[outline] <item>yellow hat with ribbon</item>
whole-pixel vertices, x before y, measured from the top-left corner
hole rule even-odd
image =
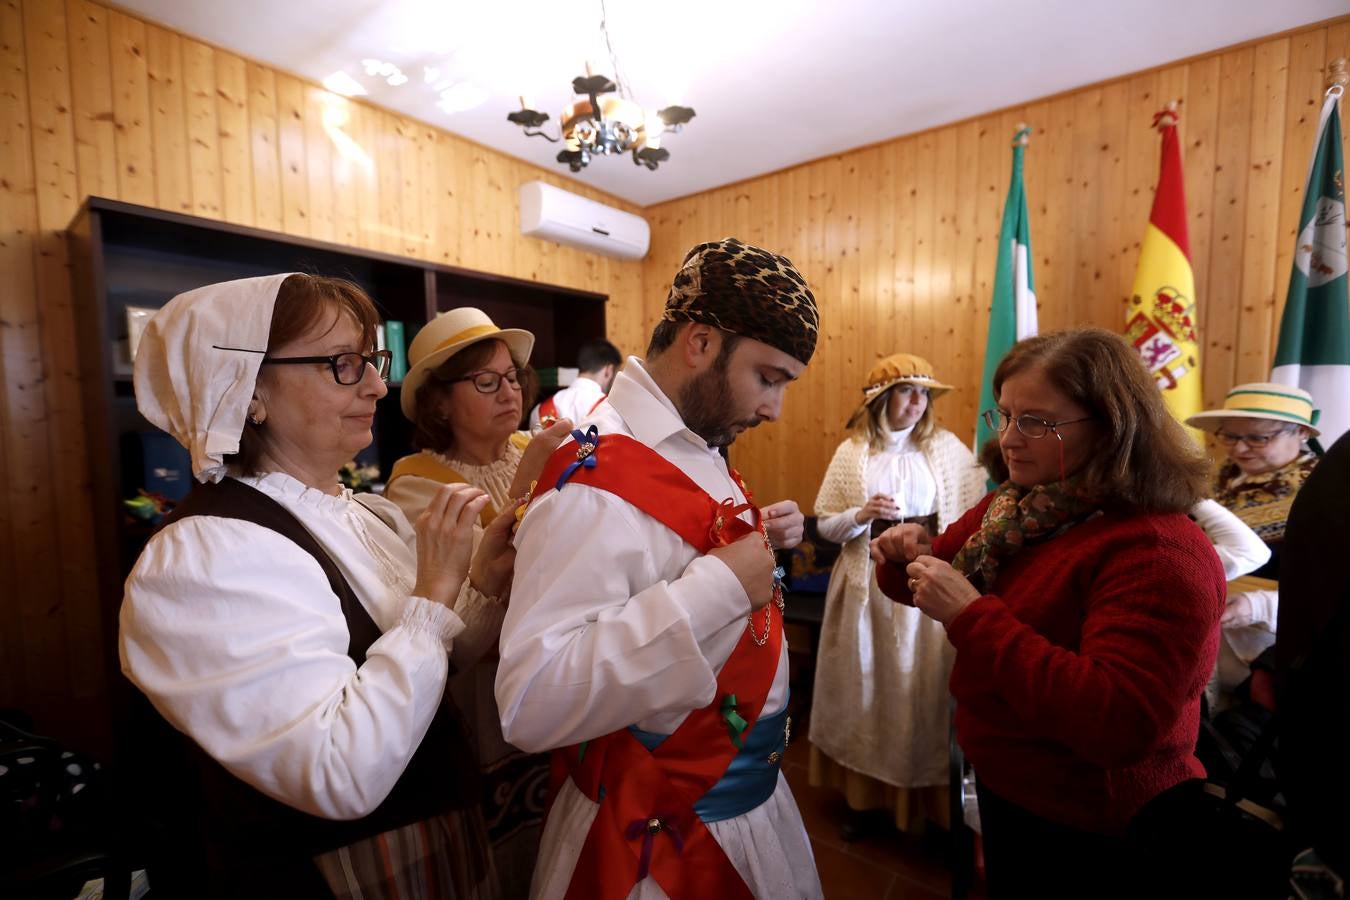
[[[1187,418],[1185,424],[1208,431],[1215,431],[1223,420],[1234,418],[1263,419],[1297,424],[1306,427],[1314,438],[1320,433],[1315,426],[1321,411],[1314,408],[1313,399],[1309,392],[1289,385],[1274,383],[1246,383],[1233,387],[1225,398],[1222,408],[1202,411]]]
[[[886,357],[878,361],[869,372],[863,390],[863,401],[850,417],[850,427],[855,424],[871,402],[897,384],[908,383],[926,387],[932,399],[954,388],[950,385],[938,381],[934,374],[932,365],[926,360],[914,354],[898,353]]]
[[[488,340],[499,340],[506,344],[514,365],[521,367],[527,365],[536,338],[531,332],[520,329],[500,329],[483,310],[471,307],[460,307],[439,314],[418,332],[408,349],[409,370],[403,381],[400,400],[403,413],[410,421],[414,418],[416,393],[430,373],[461,350],[473,344]]]

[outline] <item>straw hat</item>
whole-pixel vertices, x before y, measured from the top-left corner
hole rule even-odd
[[[940,382],[933,376],[933,368],[928,361],[914,354],[900,353],[886,357],[878,361],[869,372],[863,390],[863,401],[850,417],[850,421],[855,421],[864,411],[868,404],[895,385],[901,383],[915,384],[928,388],[931,397],[935,398],[948,391],[952,390],[952,386]]]
[[[410,420],[414,418],[416,393],[430,373],[461,350],[473,344],[486,340],[502,340],[506,345],[515,366],[526,366],[536,339],[531,332],[519,329],[499,329],[482,310],[471,307],[460,307],[439,314],[417,333],[408,350],[409,370],[402,383],[401,406],[404,415]]]
[[[1312,396],[1306,391],[1296,387],[1275,383],[1247,383],[1236,386],[1230,390],[1221,409],[1203,411],[1187,418],[1185,424],[1208,431],[1215,431],[1222,420],[1232,418],[1264,419],[1297,424],[1306,427],[1314,438],[1320,433],[1315,426],[1321,411],[1314,408]]]

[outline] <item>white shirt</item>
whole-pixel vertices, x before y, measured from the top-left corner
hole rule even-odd
[[[584,374],[580,374],[572,384],[557,391],[552,397],[560,417],[569,419],[572,423],[577,424],[590,415],[593,408],[605,395],[601,385]],[[532,429],[540,428],[540,406],[536,405],[530,416],[530,425]]]
[[[1258,569],[1268,561],[1272,550],[1237,516],[1213,499],[1204,499],[1195,504],[1190,511],[1190,515],[1202,529],[1213,545],[1224,569],[1225,578],[1230,581]]]
[[[316,560],[290,540],[262,525],[214,516],[195,516],[173,523],[149,541],[127,581],[120,616],[120,654],[123,673],[144,692],[170,723],[188,735],[237,777],[279,801],[320,817],[351,820],[371,813],[390,792],[424,735],[443,696],[452,646],[457,665],[468,665],[495,633],[499,606],[465,585],[453,609],[410,594],[415,574],[415,535],[397,506],[374,495],[328,495],[279,472],[241,480],[278,501],[304,525],[337,565],[381,632],[359,670],[347,654],[349,631],[338,600]]]
[[[938,484],[924,453],[912,440],[914,426],[896,431],[886,429],[883,422],[884,450],[870,452],[867,457],[864,479],[867,499],[878,494],[890,495],[898,506],[900,517],[926,516],[934,512],[938,505]],[[822,537],[840,544],[844,544],[870,529],[871,521],[859,524],[856,517],[862,506],[853,506],[835,515],[818,519],[817,528]]]
[[[735,574],[716,557],[703,555],[662,524],[607,491],[572,483],[561,493],[550,490],[532,503],[514,540],[518,551],[511,602],[503,625],[496,692],[506,739],[529,752],[571,745],[632,725],[656,733],[672,733],[691,711],[714,701],[716,677],[743,633],[751,605]],[[598,459],[604,465],[603,435],[619,433],[634,437],[673,463],[713,497],[744,501],[720,455],[684,425],[676,409],[636,358],[631,358],[593,419],[602,436]],[[820,897],[810,845],[790,791],[782,777],[771,800],[745,815],[708,826],[757,897]],[[568,781],[547,820],[532,896],[562,897],[597,807]],[[772,715],[786,706],[788,666],[786,642],[762,715]],[[629,896],[646,898],[665,896],[651,879],[645,879]]]

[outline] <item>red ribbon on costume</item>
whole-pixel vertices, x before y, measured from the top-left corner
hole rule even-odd
[[[710,705],[691,712],[677,730],[649,752],[627,728],[553,753],[555,789],[569,775],[580,792],[600,805],[576,863],[566,900],[623,900],[643,877],[652,876],[672,900],[751,899],[751,891],[692,806],[719,781],[738,752],[722,710],[723,697],[736,695],[736,713],[748,723],[742,737],[755,725],[777,672],[783,637],[781,618],[766,622],[767,641],[756,645],[749,624],[717,678],[717,694]],[[646,445],[622,434],[601,435],[593,450],[595,467],[575,466],[560,490],[575,482],[610,492],[662,523],[703,554],[765,528],[737,471],[730,472],[748,502],[716,501],[683,472]],[[554,453],[537,482],[536,495],[554,488],[564,471],[578,461],[578,445],[567,442]],[[754,525],[738,517],[753,510]]]

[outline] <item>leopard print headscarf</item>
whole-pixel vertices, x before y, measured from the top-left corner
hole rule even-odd
[[[809,362],[817,343],[819,319],[815,299],[804,278],[787,258],[729,237],[721,241],[699,244],[689,251],[674,279],[662,318],[672,322],[696,322],[768,344],[805,364]]]

